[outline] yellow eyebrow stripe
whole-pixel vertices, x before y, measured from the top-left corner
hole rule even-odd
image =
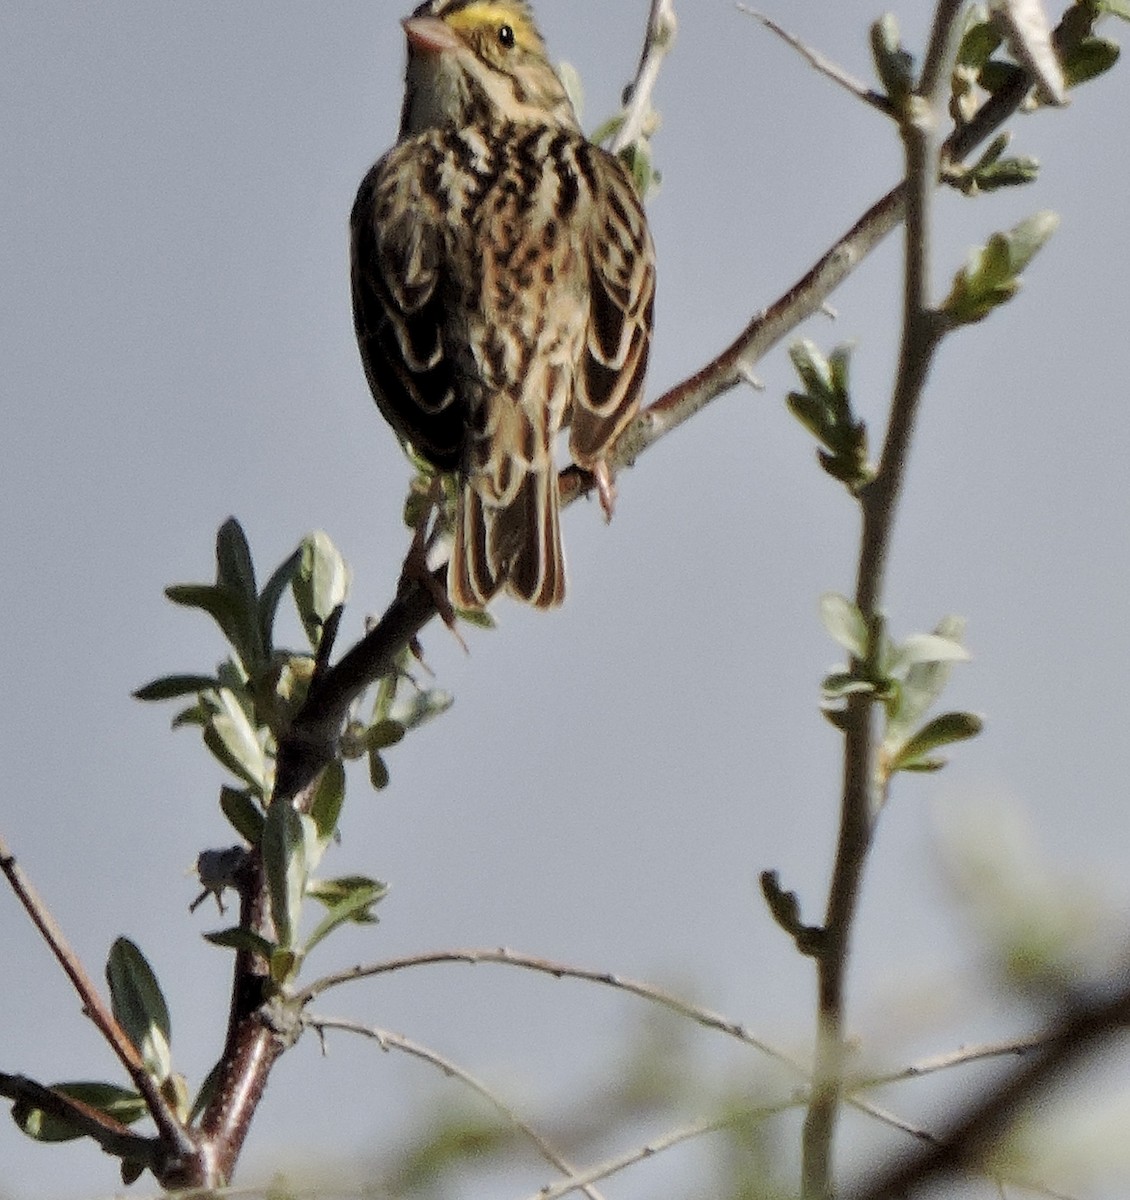
[[[468,34],[485,26],[496,28],[506,23],[514,29],[515,41],[525,49],[535,50],[540,47],[540,39],[532,23],[526,15],[506,4],[483,0],[467,5],[443,18],[452,29],[461,34]]]

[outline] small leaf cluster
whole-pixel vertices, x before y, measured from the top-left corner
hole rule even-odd
[[[409,651],[402,655],[396,669],[378,683],[371,718],[350,717],[340,740],[340,757],[323,771],[308,811],[302,813],[290,802],[271,803],[278,747],[318,671],[325,668],[349,588],[350,572],[339,551],[325,533],[313,533],[274,572],[260,593],[248,544],[240,524],[232,517],[217,532],[215,583],[174,586],[166,591],[172,602],[208,612],[226,636],[231,652],[212,675],[176,675],[155,680],[135,693],[143,700],[166,700],[195,694],[195,702],[174,717],[173,725],[197,725],[210,752],[236,779],[220,788],[220,810],[244,841],[261,852],[270,900],[274,939],[244,928],[229,928],[207,935],[214,944],[261,955],[269,965],[271,977],[280,988],[292,981],[309,951],[342,923],[371,923],[373,905],[387,892],[384,884],[365,876],[322,880],[314,874],[337,831],[345,794],[344,760],[367,757],[372,785],[384,788],[389,778],[384,752],[413,728],[450,707],[452,697],[441,691],[418,688],[408,671]],[[207,851],[197,860],[205,897],[236,883],[244,860],[240,853]],[[289,587],[310,652],[278,648],[273,629],[280,601]],[[326,913],[307,936],[300,933],[303,904],[308,896],[323,905]]]
[[[823,712],[841,730],[846,724],[848,699],[854,695],[866,695],[880,702],[886,717],[878,763],[878,782],[883,789],[897,771],[935,771],[945,764],[935,752],[943,746],[976,736],[982,729],[982,719],[969,712],[948,712],[923,722],[923,718],[941,696],[954,664],[970,658],[962,643],[964,622],[954,615],[944,618],[931,634],[914,634],[899,643],[892,640],[881,617],[868,622],[856,605],[842,595],[831,593],[821,599],[822,622],[835,641],[850,653],[851,662],[828,673],[822,684]]]
[[[945,181],[963,194],[972,197],[982,193],[1025,184],[1036,181],[1039,171],[1039,160],[1026,156],[1014,156],[1004,157],[1004,153],[1011,141],[1011,134],[1005,131],[995,137],[975,163],[968,166],[952,164],[945,168],[943,177]]]
[[[151,702],[195,696],[195,702],[174,717],[173,727],[198,726],[212,755],[262,804],[270,797],[277,741],[304,700],[327,628],[331,630],[348,592],[348,568],[325,534],[312,534],[272,574],[260,592],[247,540],[238,522],[232,517],[220,528],[216,541],[216,578],[213,584],[173,585],[165,593],[175,604],[203,611],[213,618],[228,641],[231,652],[212,675],[180,674],[157,679],[134,692],[137,698]],[[282,597],[289,587],[314,654],[277,649],[274,643],[274,623]]]
[[[334,761],[323,771],[308,812],[300,812],[289,801],[270,803],[251,840],[261,849],[275,935],[272,940],[239,925],[205,935],[216,946],[252,952],[267,961],[272,981],[282,989],[296,977],[307,954],[330,933],[346,923],[373,923],[376,919],[371,909],[388,892],[385,884],[359,875],[319,881],[313,874],[336,834],[345,794],[345,772],[341,761]],[[299,930],[306,897],[319,901],[326,911],[311,933],[303,939]]]
[[[870,31],[870,40],[873,63],[880,82],[896,113],[902,112],[914,91],[917,69],[914,57],[902,43],[898,23],[893,14],[887,13],[874,22]]]
[[[106,973],[114,1018],[137,1051],[146,1073],[152,1078],[177,1116],[187,1124],[204,1108],[206,1085],[190,1105],[185,1078],[173,1070],[169,1010],[155,974],[141,950],[130,940],[121,936],[114,942],[107,960]],[[150,1114],[145,1100],[136,1090],[101,1081],[69,1081],[52,1084],[49,1089],[100,1113],[119,1125],[130,1126]],[[61,1115],[47,1112],[22,1099],[13,1106],[12,1115],[19,1128],[30,1137],[41,1142],[62,1142],[85,1136],[84,1131]],[[125,1185],[134,1182],[149,1165],[146,1161],[123,1159],[120,1172]]]
[[[965,264],[956,274],[949,294],[943,302],[940,311],[945,320],[955,325],[976,323],[982,320],[995,308],[1009,301],[1020,289],[1022,271],[1054,233],[1059,223],[1058,215],[1049,211],[1042,211],[1027,218],[1006,232],[993,234],[987,244],[972,251]]]
[[[874,469],[869,461],[866,428],[854,415],[851,403],[848,375],[851,347],[843,344],[826,357],[811,341],[801,340],[790,347],[790,357],[806,390],[787,394],[788,409],[824,446],[817,451],[818,461],[827,473],[857,493],[874,478]]]
[[[367,757],[371,784],[377,791],[389,785],[389,773],[382,752],[401,741],[405,734],[447,711],[453,703],[453,697],[445,690],[421,688],[408,670],[411,651],[406,651],[400,658],[396,671],[384,677],[378,684],[370,718],[366,721],[351,717],[342,736],[341,749],[343,757],[348,760]]]
[[[983,5],[971,7],[957,57],[951,106],[955,119],[968,122],[980,104],[977,89],[992,95],[1015,84],[1021,76],[1031,74],[1025,67],[1005,55],[1009,48],[1003,23]],[[1095,34],[1096,22],[1110,14],[1130,21],[1130,4],[1125,0],[1077,0],[1065,13],[1059,26],[1052,35],[1049,50],[1054,52],[1066,87],[1071,88],[1098,77],[1114,66],[1120,54],[1118,43]],[[1047,99],[1040,88],[1035,99]]]

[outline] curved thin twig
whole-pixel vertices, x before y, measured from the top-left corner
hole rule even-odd
[[[788,31],[767,15],[739,2],[737,9],[758,21],[796,51],[816,70],[863,102],[889,117],[897,116],[894,106],[888,97],[876,91],[852,76],[841,67]]]
[[[541,1134],[527,1122],[495,1092],[467,1070],[430,1048],[405,1037],[380,1028],[351,1020],[306,1013],[303,1018],[303,1023],[321,1034],[330,1029],[354,1033],[377,1041],[382,1050],[397,1050],[435,1066],[449,1077],[457,1078],[496,1109],[504,1118],[530,1140],[544,1159],[566,1177],[566,1181],[579,1188],[592,1200],[603,1200],[599,1192],[589,1184],[580,1183],[577,1169]]]
[[[321,977],[296,994],[293,1001],[302,1007],[329,990],[344,984],[420,966],[462,963],[472,965],[484,963],[513,966],[558,978],[566,978],[603,985],[655,1003],[706,1028],[724,1034],[764,1054],[810,1086],[812,1074],[803,1063],[752,1034],[746,1026],[653,985],[606,971],[588,969],[538,956],[524,954],[504,948],[464,948],[416,954],[369,964],[361,964]],[[844,1100],[850,1107],[924,1144],[936,1144],[937,1139],[929,1130],[913,1124],[856,1094],[859,1090],[914,1077],[968,1061],[1014,1055],[1038,1043],[1029,1038],[1023,1042],[1011,1042],[953,1053],[951,1063],[942,1062],[941,1057],[905,1068],[900,1074],[854,1082]],[[808,1103],[807,1091],[794,1099],[795,1104]]]

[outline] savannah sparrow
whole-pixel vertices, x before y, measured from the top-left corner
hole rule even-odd
[[[460,485],[447,590],[456,608],[481,609],[502,589],[538,607],[555,606],[564,599],[565,573],[559,526],[554,436],[568,425],[571,457],[595,475],[610,506],[611,488],[604,456],[637,409],[646,367],[653,315],[654,253],[644,215],[630,176],[620,161],[584,138],[568,96],[552,67],[526,0],[427,0],[402,22],[408,39],[406,86],[398,143],[372,167],[360,186],[351,217],[352,293],[356,332],[367,379],[380,410],[399,436],[438,470],[457,473]]]

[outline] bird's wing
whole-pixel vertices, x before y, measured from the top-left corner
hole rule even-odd
[[[596,146],[589,146],[591,176],[596,182],[593,210],[595,223],[589,242],[590,309],[584,350],[576,377],[569,448],[577,464],[592,469],[636,412],[646,371],[653,318],[655,283],[654,252],[642,207],[631,179],[621,162]]]
[[[461,464],[467,419],[445,342],[445,328],[450,298],[446,280],[447,260],[441,199],[423,186],[440,150],[429,144],[415,141],[398,145],[374,166],[360,186],[351,216],[352,293],[355,328],[365,372],[376,402],[399,436],[436,467],[450,471]]]

